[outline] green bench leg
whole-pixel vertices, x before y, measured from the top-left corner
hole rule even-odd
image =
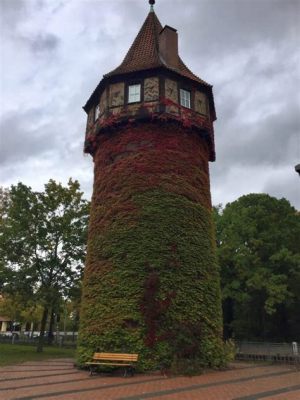
[[[93,367],[91,364],[90,366],[90,375],[91,377],[96,370],[96,367]]]
[[[129,366],[131,367],[125,367],[124,375],[122,376],[126,377],[128,374],[129,372],[132,378],[134,375],[135,370],[133,366]]]

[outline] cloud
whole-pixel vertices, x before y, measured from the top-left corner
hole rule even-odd
[[[163,13],[168,16],[169,23],[178,29],[182,39],[182,50],[191,55],[197,47],[197,52],[204,62],[207,57],[218,57],[242,49],[246,49],[258,42],[283,43],[288,39],[296,42],[298,37],[298,30],[300,5],[298,0],[246,0],[242,1],[232,0],[204,0],[184,2],[176,1],[173,10],[177,8],[177,12],[169,13],[170,1],[162,2]],[[180,12],[181,18],[177,18]]]
[[[213,203],[232,201],[249,192],[267,192],[280,197],[285,196],[300,209],[299,178],[292,168],[300,162],[299,77],[300,52],[298,48],[300,4],[299,0],[163,0],[155,2],[155,10],[162,24],[168,24],[178,30],[180,55],[192,71],[213,85],[218,119],[215,125],[217,161],[210,165]],[[0,110],[2,117],[0,124],[1,145],[0,150],[0,184],[9,185],[20,180],[36,189],[51,178],[66,182],[70,176],[79,179],[87,195],[92,194],[92,159],[82,154],[86,117],[81,108],[104,74],[120,64],[146,17],[149,6],[146,1],[71,0],[0,0],[1,26],[0,61],[1,65]]]
[[[230,124],[218,143],[218,138],[216,139],[217,144],[220,148],[219,154],[221,155],[220,163],[226,162],[226,164],[235,165],[247,166],[260,164],[263,168],[264,165],[286,165],[289,161],[296,156],[297,147],[297,143],[299,139],[299,110],[295,104],[286,104],[285,107],[281,108],[279,113],[271,114],[264,118],[260,118],[256,123],[246,123],[242,121],[235,123],[234,128]]]
[[[42,116],[44,111],[40,109],[33,109],[26,112],[12,113],[8,115],[1,121],[0,128],[2,138],[0,150],[0,165],[6,165],[10,163],[16,163],[23,164],[24,161],[30,158],[41,157],[46,153],[53,151],[56,145],[56,137],[51,134],[51,128],[47,122],[43,122]]]
[[[42,52],[51,51],[55,50],[58,46],[60,41],[55,35],[51,34],[38,34],[36,37],[32,38],[27,38],[27,42],[28,41],[33,52]]]
[[[273,173],[269,179],[265,183],[262,189],[262,191],[270,194],[278,198],[286,197],[294,206],[299,204],[300,194],[300,177],[295,173],[294,166],[292,163],[287,167],[282,169],[278,169],[274,168]],[[298,210],[300,209],[298,205]]]
[[[27,17],[28,3],[24,0],[0,0],[0,12],[1,30],[7,28],[14,30],[20,21]]]

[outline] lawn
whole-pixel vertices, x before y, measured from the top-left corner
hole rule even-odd
[[[0,343],[0,366],[10,365],[15,364],[22,363],[28,361],[37,361],[44,360],[52,358],[73,358],[75,355],[75,349],[70,349],[55,347],[49,347],[45,346],[43,353],[36,353],[36,346],[12,344],[4,344]]]

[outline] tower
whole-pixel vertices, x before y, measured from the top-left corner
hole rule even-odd
[[[223,363],[221,303],[219,276],[215,255],[215,243],[212,221],[208,162],[215,160],[213,122],[216,118],[211,86],[190,71],[179,56],[177,30],[167,25],[163,28],[153,9],[154,0],[150,0],[150,12],[120,66],[103,77],[83,108],[88,116],[84,151],[92,155],[94,162],[94,180],[86,264],[84,276],[80,327],[78,347],[80,362],[86,360],[95,350],[140,353],[140,369],[154,368],[162,364],[183,370],[192,363],[198,366],[217,366]]]

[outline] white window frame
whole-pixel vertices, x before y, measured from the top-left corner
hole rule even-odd
[[[100,105],[98,105],[100,104],[96,105],[94,113],[94,121],[97,121],[98,117],[99,119],[100,113]]]
[[[191,92],[187,90],[183,89],[180,89],[180,104],[185,107],[191,109]]]
[[[141,84],[134,84],[128,86],[128,103],[133,103],[140,102],[141,100]]]

